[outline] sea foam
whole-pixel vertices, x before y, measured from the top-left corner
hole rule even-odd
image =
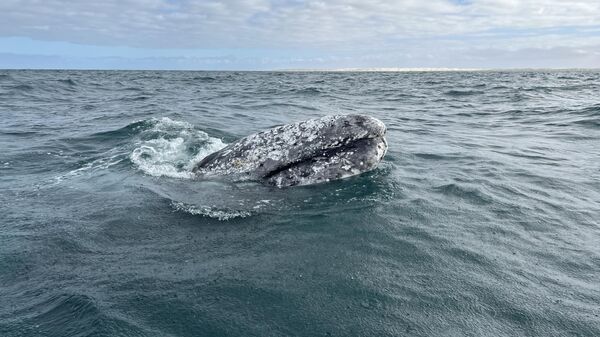
[[[140,170],[149,175],[159,177],[167,177],[189,179],[193,177],[192,169],[194,164],[198,162],[208,155],[226,146],[219,138],[210,137],[207,133],[196,129],[189,123],[182,121],[176,121],[166,117],[151,120],[154,125],[150,128],[141,132],[139,140],[130,155],[130,159]]]

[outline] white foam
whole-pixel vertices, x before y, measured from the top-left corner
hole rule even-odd
[[[174,209],[178,211],[182,211],[194,215],[200,215],[205,216],[223,221],[229,220],[235,218],[244,218],[250,216],[251,214],[250,212],[246,211],[226,210],[203,206],[203,207],[187,204],[182,202],[178,202],[172,201],[171,205]]]
[[[91,162],[87,163],[81,167],[70,171],[64,174],[54,177],[51,182],[46,185],[48,186],[53,186],[61,183],[69,178],[81,175],[87,171],[91,171],[102,170],[107,169],[122,162],[124,159],[124,155],[115,150],[112,150],[106,153],[106,157],[102,157],[95,160]]]
[[[175,121],[163,116],[163,118],[154,120],[155,124],[151,129],[143,131],[140,136],[143,140],[139,141],[136,148],[131,152],[130,159],[140,170],[149,175],[158,177],[162,176],[185,179],[191,179],[194,175],[191,171],[194,165],[208,155],[226,146],[220,139],[211,137],[203,131],[197,130],[191,124],[181,121]]]

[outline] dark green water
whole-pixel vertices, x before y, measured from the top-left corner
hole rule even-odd
[[[600,71],[365,73],[102,72],[88,71],[0,71],[0,336],[584,336],[600,335]],[[249,183],[190,180],[189,168],[205,155],[236,139],[275,125],[337,113],[364,113],[381,119],[388,127],[389,152],[378,170],[353,178],[315,186],[281,189]]]

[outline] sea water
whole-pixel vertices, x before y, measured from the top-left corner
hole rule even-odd
[[[408,72],[215,72],[91,71],[0,71],[0,336],[19,336],[600,336],[600,71],[528,71]],[[378,169],[363,175],[319,185],[279,189],[254,182],[194,179],[190,169],[203,157],[246,135],[277,125],[344,112],[377,117],[387,125],[388,152]]]

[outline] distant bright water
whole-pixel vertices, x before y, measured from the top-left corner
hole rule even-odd
[[[287,73],[72,71],[0,71],[0,336],[568,336],[600,336],[600,71],[368,73]],[[242,136],[276,125],[342,112],[373,115],[387,124],[389,151],[380,168],[362,176],[315,186],[280,189],[249,183],[192,180],[189,171],[203,156]]]

